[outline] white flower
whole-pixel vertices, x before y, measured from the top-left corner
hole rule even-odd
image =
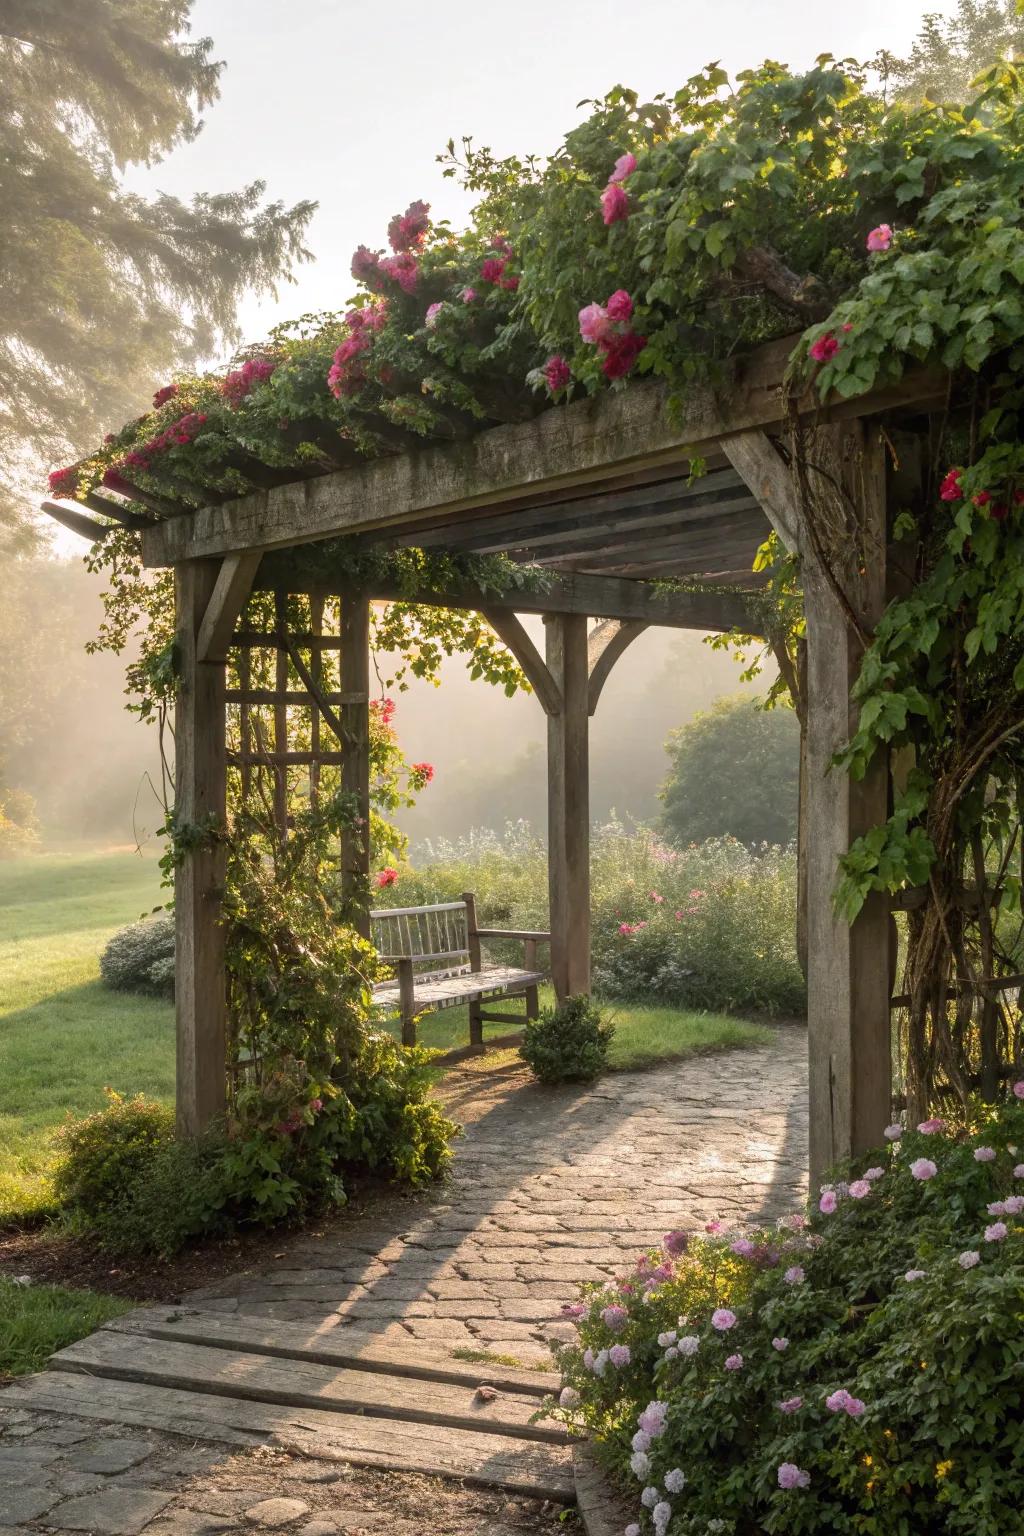
[[[926,1271],[919,1269],[911,1269],[906,1272],[905,1276],[905,1280],[909,1282],[913,1282],[925,1277]]]
[[[638,1430],[634,1435],[631,1443],[633,1451],[644,1452],[649,1450],[651,1442],[651,1437],[646,1431]]]
[[[654,1486],[646,1486],[641,1495],[641,1502],[643,1506],[649,1510],[653,1510],[660,1500],[660,1490]]]
[[[667,1332],[660,1333],[657,1338],[657,1342],[660,1348],[664,1349],[668,1348],[676,1343],[677,1335],[676,1331],[672,1330]]]
[[[670,1346],[665,1352],[663,1359],[666,1361],[670,1361],[678,1358],[679,1354],[678,1348],[674,1346]]]
[[[678,1467],[669,1471],[666,1475],[664,1481],[665,1488],[669,1493],[678,1494],[683,1490],[686,1482],[685,1474]]]
[[[686,1335],[678,1339],[677,1348],[680,1355],[686,1357],[691,1357],[697,1353],[700,1342],[699,1337],[691,1335]]]
[[[957,1262],[963,1270],[967,1270],[972,1268],[980,1262],[980,1253],[977,1251],[964,1251],[958,1257]]]
[[[672,1505],[666,1501],[661,1501],[654,1507],[652,1514],[656,1532],[664,1532],[668,1525],[672,1515]]]
[[[642,1481],[647,1478],[650,1468],[650,1458],[644,1451],[635,1451],[630,1460],[630,1468],[635,1476]]]
[[[564,1409],[569,1409],[577,1406],[580,1402],[580,1395],[578,1391],[570,1386],[567,1386],[562,1389],[559,1399],[559,1406]]]
[[[641,1536],[641,1528],[639,1524],[634,1522],[627,1526],[624,1531],[623,1536]]]
[[[903,1129],[900,1123],[893,1123],[886,1127],[884,1133],[885,1138],[890,1141],[895,1141],[901,1138]]]

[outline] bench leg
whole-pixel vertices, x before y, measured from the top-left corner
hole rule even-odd
[[[407,1016],[403,1015],[402,1020],[402,1045],[411,1047],[417,1045],[417,1027],[415,1014]]]
[[[469,1041],[471,1046],[483,1048],[484,1042],[483,1035],[482,1004],[480,998],[469,1001]]]
[[[397,965],[400,994],[400,1011],[402,1022],[402,1041],[404,1046],[415,1046],[417,1042],[416,1015],[413,968],[411,959],[404,958],[399,960]]]
[[[525,989],[526,1014],[526,1018],[531,1020],[539,1018],[539,995],[537,985],[529,986]]]

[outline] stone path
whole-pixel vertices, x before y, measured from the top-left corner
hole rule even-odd
[[[449,1186],[423,1204],[407,1202],[291,1244],[273,1268],[230,1278],[189,1298],[206,1309],[312,1323],[373,1326],[387,1342],[410,1337],[446,1348],[474,1348],[510,1354],[525,1363],[550,1363],[547,1341],[569,1335],[558,1316],[561,1302],[575,1299],[580,1282],[608,1278],[672,1227],[699,1225],[715,1217],[753,1224],[793,1211],[804,1196],[807,1132],[806,1031],[783,1026],[770,1048],[714,1055],[646,1072],[609,1076],[590,1088],[545,1089],[532,1084],[519,1064],[495,1070],[479,1060],[450,1075],[446,1095],[454,1117],[468,1123]]]
[[[550,1365],[549,1342],[567,1335],[560,1304],[576,1297],[579,1282],[613,1275],[667,1230],[720,1217],[734,1224],[765,1222],[793,1209],[803,1196],[806,1137],[806,1034],[796,1027],[781,1029],[770,1047],[609,1077],[592,1088],[547,1090],[534,1086],[520,1066],[471,1061],[446,1078],[445,1097],[466,1128],[450,1183],[420,1199],[390,1199],[370,1213],[282,1243],[280,1259],[259,1272],[244,1272],[185,1299],[185,1310],[273,1334],[275,1324],[306,1324],[319,1342],[367,1335],[421,1357],[427,1345],[439,1361],[482,1354],[482,1380],[494,1352],[533,1366]],[[126,1536],[196,1536],[229,1531],[285,1531],[303,1536],[348,1536],[381,1531],[407,1536],[556,1536],[559,1510],[538,1500],[411,1474],[373,1471],[265,1445],[231,1449],[199,1439],[90,1422],[83,1376],[50,1375],[44,1383],[55,1412],[38,1412],[17,1385],[0,1394],[0,1534],[54,1531]],[[67,1403],[54,1395],[67,1383]]]

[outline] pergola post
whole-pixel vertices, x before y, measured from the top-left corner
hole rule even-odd
[[[370,862],[370,811],[369,788],[370,766],[369,705],[369,600],[363,593],[344,593],[340,603],[340,688],[344,701],[340,707],[343,738],[342,790],[354,797],[362,825],[346,829],[341,838],[342,893],[353,926],[365,939],[370,937],[368,889]]]
[[[856,838],[884,821],[888,813],[888,763],[878,759],[859,782],[831,763],[856,727],[858,709],[849,696],[863,657],[863,643],[821,565],[807,550],[803,564],[807,646],[806,794],[810,1169],[812,1191],[836,1161],[879,1145],[891,1114],[890,933],[888,899],[880,893],[870,895],[853,924],[834,914],[833,899],[839,860]],[[828,433],[835,447],[839,478],[858,522],[857,549],[842,576],[843,589],[864,632],[869,636],[884,609],[886,597],[886,470],[882,439],[857,424]]]
[[[548,715],[548,854],[552,976],[558,1000],[590,991],[590,955],[588,637],[585,614],[553,614],[545,617],[546,665],[560,695],[560,710]]]
[[[204,836],[184,846],[175,873],[175,974],[177,1121],[180,1136],[195,1137],[224,1112],[226,1104],[226,1003],[224,937],[221,921],[226,855],[221,838]],[[178,674],[175,708],[175,820],[179,828],[223,828],[226,811],[225,671],[224,660],[198,661],[197,638],[217,581],[218,561],[187,561],[175,566],[176,635]]]

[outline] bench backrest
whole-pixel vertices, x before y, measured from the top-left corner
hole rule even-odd
[[[426,906],[374,910],[370,912],[372,940],[382,959],[388,962],[407,957],[412,959],[416,965],[444,963],[448,967],[459,965],[469,969],[470,952],[467,902],[460,901]]]

